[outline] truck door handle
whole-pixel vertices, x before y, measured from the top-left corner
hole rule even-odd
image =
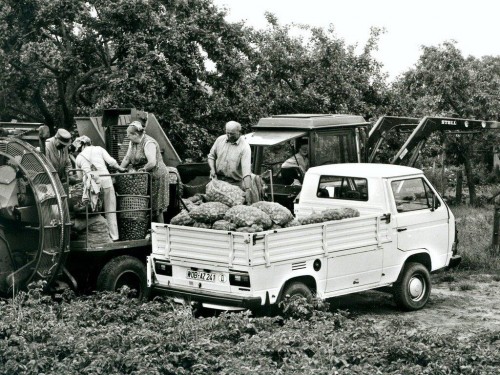
[[[397,228],[398,233],[399,232],[402,232],[407,230],[407,228]]]
[[[388,213],[381,216],[381,220],[385,221],[388,225],[391,221],[391,215],[392,214]]]

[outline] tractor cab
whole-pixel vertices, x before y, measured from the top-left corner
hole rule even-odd
[[[252,148],[252,172],[263,177],[269,198],[291,209],[295,198],[300,192],[304,171],[298,165],[302,164],[298,154],[300,147],[307,147],[307,158],[309,167],[328,164],[343,163],[354,163],[364,161],[364,146],[369,124],[362,116],[334,114],[294,114],[274,116],[260,119],[258,123],[252,127],[253,132],[244,136]],[[297,165],[293,166],[295,160]]]

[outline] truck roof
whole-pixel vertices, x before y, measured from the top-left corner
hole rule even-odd
[[[369,125],[362,116],[346,114],[286,114],[282,115],[277,115],[260,119],[258,123],[251,128],[256,129],[288,129],[305,130],[337,127]]]
[[[311,173],[323,175],[338,175],[342,176],[366,178],[373,177],[388,178],[402,176],[414,175],[423,173],[420,169],[404,166],[388,164],[364,163],[344,163],[342,164],[333,164],[314,167],[310,168],[307,173]]]

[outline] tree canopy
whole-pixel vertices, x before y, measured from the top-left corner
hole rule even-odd
[[[343,112],[360,113],[370,116],[376,113],[385,94],[385,78],[372,54],[377,45],[379,31],[375,30],[361,54],[335,35],[333,28],[327,30],[303,26],[301,36],[295,36],[291,30],[300,26],[280,25],[275,15],[267,14],[268,26],[265,30],[256,30],[241,23],[230,23],[225,20],[225,11],[216,7],[210,0],[54,0],[4,0],[0,13],[0,59],[3,67],[0,71],[2,104],[0,114],[2,120],[41,121],[52,127],[73,127],[75,116],[98,114],[103,108],[133,106],[156,114],[177,147],[187,156],[198,157],[206,152],[207,143],[221,131],[225,122],[232,119],[241,122],[246,129],[262,116],[280,113],[313,112]]]
[[[226,121],[238,120],[246,131],[262,116],[287,113],[355,113],[369,119],[385,114],[416,116],[443,114],[496,120],[500,111],[500,57],[465,58],[453,42],[423,48],[417,64],[389,86],[381,64],[373,56],[382,30],[373,29],[365,46],[349,45],[335,34],[334,26],[321,28],[304,25],[282,25],[274,14],[266,13],[267,27],[257,30],[242,23],[230,23],[225,18],[225,10],[217,8],[210,0],[3,0],[0,10],[0,119],[43,122],[52,127],[73,127],[75,116],[98,115],[102,109],[116,107],[133,107],[154,113],[183,157],[199,158],[205,155],[213,139],[221,132]]]

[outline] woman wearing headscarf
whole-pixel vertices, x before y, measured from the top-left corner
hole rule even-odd
[[[73,143],[75,150],[78,154],[76,158],[76,167],[82,170],[88,176],[97,176],[103,191],[103,202],[106,220],[109,228],[110,237],[113,241],[117,241],[119,237],[116,212],[116,195],[107,165],[125,173],[126,169],[121,167],[115,159],[103,148],[99,146],[93,146],[89,137],[85,136],[80,136]]]
[[[168,208],[169,202],[169,170],[163,160],[157,141],[145,133],[145,129],[140,121],[134,121],[127,127],[127,134],[130,141],[128,151],[121,164],[122,169],[130,165],[136,171],[140,172],[145,171],[150,173],[152,177],[151,196],[151,204],[153,221],[164,223],[163,212]]]

